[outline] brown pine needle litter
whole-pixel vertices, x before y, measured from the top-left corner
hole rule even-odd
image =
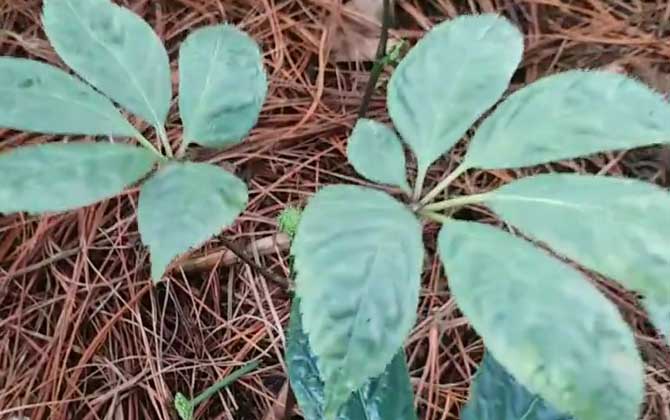
[[[197,407],[196,418],[248,420],[301,418],[286,391],[286,372],[283,356],[290,295],[284,284],[269,281],[254,268],[229,255],[224,260],[203,258],[213,252],[225,255],[223,244],[216,238],[181,261],[188,270],[175,265],[167,281],[156,287],[149,282],[147,252],[139,242],[136,222],[137,190],[130,190],[116,198],[75,212],[40,217],[17,215],[0,217],[0,419],[173,419],[173,394],[195,395],[250,360],[260,360],[260,368]],[[171,58],[176,61],[179,43],[193,28],[226,21],[238,24],[262,45],[271,88],[259,124],[244,143],[223,152],[195,149],[198,161],[230,162],[250,187],[250,203],[242,217],[222,234],[278,278],[287,279],[289,266],[285,241],[273,246],[277,215],[287,205],[299,206],[322,185],[338,182],[364,184],[346,163],[346,139],[355,120],[370,64],[334,64],[330,57],[338,13],[343,13],[342,0],[122,0],[123,4],[144,17],[166,42]],[[525,59],[514,80],[514,88],[564,69],[601,67],[634,75],[667,94],[670,86],[670,1],[614,0],[396,0],[396,23],[391,36],[414,42],[434,23],[462,13],[500,12],[517,24],[527,34]],[[432,420],[457,419],[484,347],[449,296],[446,279],[436,257],[429,251],[417,323],[406,345],[420,419]],[[617,304],[633,327],[647,367],[647,396],[642,419],[670,420],[670,351],[650,327],[633,294],[595,275],[592,279]],[[630,176],[655,182],[667,188],[670,184],[670,152],[658,147],[608,154],[524,170],[524,174],[543,171],[573,171]],[[29,57],[61,65],[40,27],[40,0],[0,0],[0,54]],[[485,191],[522,174],[518,171],[469,172],[453,185],[469,194]],[[0,130],[0,152],[22,145],[61,139]],[[429,175],[427,185],[456,164],[463,152],[462,144]],[[386,119],[383,88],[371,100],[369,117]],[[182,130],[175,105],[168,124],[169,139],[176,145]],[[478,209],[465,209],[458,216],[492,221],[494,216]],[[174,84],[178,82],[173,60]]]

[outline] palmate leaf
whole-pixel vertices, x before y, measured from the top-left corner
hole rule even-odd
[[[659,94],[637,81],[615,73],[600,71],[580,71],[576,70],[546,77],[516,92],[501,104],[481,125],[472,140],[465,159],[467,166],[488,169],[528,166],[610,150],[631,148],[670,141],[670,104]]]
[[[25,211],[33,213],[65,211],[92,204],[100,200],[114,196],[131,184],[139,180],[151,170],[155,162],[156,156],[145,149],[123,144],[97,143],[54,143],[42,145],[22,147],[0,155],[0,213],[7,214],[20,211]]]
[[[154,281],[159,281],[172,259],[207,240],[232,223],[246,206],[248,195],[246,185],[234,175],[214,165],[199,163],[171,163],[160,170],[141,187],[138,214],[138,223],[142,241],[150,247],[152,269],[151,274]]]
[[[657,328],[670,338],[670,248],[668,244],[670,236],[670,193],[654,185],[622,178],[568,174],[547,174],[524,178],[511,183],[487,195],[486,204],[504,219],[535,239],[542,241],[559,253],[591,269],[599,272],[642,294],[644,298],[643,302]]]
[[[500,99],[521,59],[523,47],[523,38],[520,32],[504,18],[491,14],[476,16],[462,16],[436,26],[412,49],[395,70],[389,83],[388,100],[389,113],[399,133],[417,157],[419,171],[425,173],[427,167],[454,145],[480,116]]]
[[[576,270],[554,258],[530,243],[493,227],[477,223],[450,221],[444,225],[439,235],[439,253],[447,272],[450,289],[459,307],[475,329],[484,338],[488,350],[520,383],[552,404],[555,408],[580,420],[637,420],[643,396],[643,365],[635,346],[633,335],[614,306]]]
[[[192,33],[181,46],[179,59],[180,83],[179,107],[184,127],[184,137],[187,142],[196,142],[205,146],[222,147],[236,143],[242,140],[256,123],[267,92],[267,78],[263,67],[261,51],[255,41],[243,32],[230,25],[218,25],[200,29]]]
[[[368,379],[381,374],[397,352],[415,321],[423,254],[421,227],[414,215],[400,203],[385,193],[360,187],[339,185],[324,188],[313,197],[304,211],[291,249],[297,274],[296,291],[301,301],[302,319],[325,386],[325,418],[332,420],[353,392],[365,384]]]
[[[354,393],[340,410],[337,420],[364,420],[375,419],[416,420],[413,403],[411,384],[403,350],[397,352],[392,361],[380,376],[370,380]],[[303,330],[299,305],[299,299],[295,298],[292,304],[291,315],[287,340],[286,361],[292,388],[306,420],[324,420],[324,385],[319,374],[316,358],[310,348],[308,338]]]
[[[57,134],[104,135],[115,136],[134,136],[135,130],[120,113],[109,100],[87,85],[56,67],[36,61],[17,58],[0,57],[0,126],[17,130]]]
[[[486,353],[481,364],[478,369],[472,385],[470,398],[461,415],[461,420],[573,420],[570,416],[560,413],[540,397],[529,392],[524,386],[520,384],[495,360],[491,354]]]
[[[51,43],[62,60],[84,79],[106,95],[131,112],[157,127],[163,127],[169,108],[171,97],[171,79],[168,58],[162,42],[147,23],[128,9],[116,5],[109,0],[45,0],[43,12],[44,29]]]
[[[401,141],[392,129],[383,124],[367,119],[359,119],[356,124],[348,142],[347,152],[348,160],[358,173],[372,181],[396,186],[408,193],[412,193],[407,181],[405,156]]]

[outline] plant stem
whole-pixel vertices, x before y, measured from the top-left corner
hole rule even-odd
[[[420,204],[425,206],[433,200],[437,195],[448,187],[456,178],[469,169],[469,164],[468,166],[466,162],[462,162],[449,174],[420,200]]]
[[[478,194],[463,196],[458,197],[434,203],[425,206],[422,210],[428,212],[433,212],[447,209],[455,207],[465,206],[465,205],[481,203],[488,197],[488,193],[481,193],[483,194]]]
[[[241,260],[261,274],[267,280],[274,282],[279,285],[286,288],[290,288],[290,282],[282,277],[274,274],[264,267],[256,263],[252,257],[244,250],[232,241],[224,237],[218,238],[222,244],[237,256]]]
[[[133,130],[135,131],[134,136],[137,139],[141,146],[142,146],[156,155],[160,157],[162,161],[166,160],[165,156],[145,137],[137,130]]]
[[[163,147],[168,158],[173,158],[173,152],[169,143],[165,129],[163,126],[156,126],[155,128],[158,134],[161,143]]]
[[[412,197],[412,202],[417,202],[421,195],[426,175],[427,169],[419,167],[415,181],[414,191]]]
[[[445,215],[431,211],[421,210],[420,209],[419,214],[427,218],[443,224],[446,223],[451,220],[451,218]]]
[[[184,155],[189,144],[183,137],[180,145],[175,155],[177,159],[179,159],[184,156]]]
[[[241,368],[232,372],[232,373],[216,383],[210,386],[197,396],[192,399],[191,402],[194,407],[198,405],[217,393],[222,389],[226,387],[240,378],[258,367],[259,363],[258,361],[254,361],[247,364]]]
[[[384,66],[388,37],[388,33],[391,19],[390,7],[389,0],[383,0],[383,13],[381,33],[376,53],[375,61],[373,65],[358,113],[358,118],[364,118],[368,110],[370,101]]]

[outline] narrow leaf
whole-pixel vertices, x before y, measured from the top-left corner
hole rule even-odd
[[[151,170],[155,162],[155,155],[144,149],[122,144],[98,143],[53,143],[44,145],[21,147],[0,155],[0,213],[6,214],[19,211],[25,211],[33,213],[65,211],[92,204],[100,200],[111,197],[121,192],[128,186],[139,180]]]
[[[232,223],[243,210],[248,198],[246,186],[241,180],[232,174],[214,165],[198,163],[172,163],[159,171],[142,186],[138,211],[138,223],[142,241],[150,247],[152,268],[151,274],[154,281],[159,281],[172,259],[194,247],[198,246]]]
[[[125,119],[109,100],[82,82],[56,67],[36,61],[17,58],[0,57],[0,126],[17,130],[58,134],[102,135],[117,136],[132,136],[135,130]]]
[[[107,0],[44,0],[43,22],[46,33],[51,43],[64,62],[89,83],[131,112],[158,127],[163,127],[169,108],[171,97],[171,77],[167,54],[161,41],[148,24],[134,13]]]
[[[576,270],[552,257],[529,242],[487,225],[467,222],[447,222],[439,234],[439,253],[448,274],[449,285],[459,307],[475,329],[484,339],[491,354],[523,385],[546,400],[556,408],[581,420],[637,420],[643,396],[643,364],[635,346],[633,335],[614,305],[610,302]]]
[[[403,350],[397,352],[392,361],[380,376],[369,381],[356,391],[339,411],[338,420],[364,420],[375,419],[416,420],[413,404],[413,392]],[[288,337],[286,359],[291,386],[306,420],[324,420],[324,384],[320,377],[315,356],[310,348],[307,335],[303,331],[298,298],[293,300]]]
[[[369,119],[359,119],[349,139],[347,153],[350,164],[363,176],[372,181],[397,186],[407,193],[412,193],[406,177],[405,155],[400,140],[393,130],[385,125]]]
[[[245,33],[228,24],[202,28],[192,33],[181,46],[179,59],[180,75],[180,92],[179,105],[185,132],[184,137],[187,142],[193,141],[206,146],[222,147],[237,143],[242,140],[256,123],[267,92],[267,78],[263,67],[261,51],[255,41]]]
[[[610,150],[631,148],[670,141],[670,104],[660,95],[638,81],[619,74],[601,71],[569,71],[544,78],[516,92],[505,101],[484,121],[472,140],[466,159],[470,167],[491,169],[528,166]]]
[[[297,294],[301,300],[302,319],[325,386],[325,414],[327,419],[333,419],[338,410],[349,398],[352,392],[383,372],[403,343],[415,320],[423,256],[421,225],[411,212],[386,193],[359,187],[338,185],[324,188],[312,198],[303,213],[292,248],[295,261]]]
[[[475,16],[462,16],[436,26],[405,57],[393,74],[389,84],[388,101],[389,112],[403,140],[408,143],[418,160],[419,170],[425,172],[429,165],[451,148],[483,113],[500,99],[521,59],[523,47],[523,38],[520,32],[505,19],[492,13]]]
[[[489,194],[486,203],[504,219],[535,239],[542,241],[561,254],[591,269],[610,277],[644,296],[644,304],[657,328],[670,338],[670,250],[668,243],[670,236],[670,194],[655,185],[621,178],[567,174],[546,174],[524,178],[511,183]]]
[[[491,354],[486,353],[473,381],[470,398],[461,415],[461,420],[574,420],[570,417],[560,413],[540,397],[529,392],[524,386],[520,384],[495,360]]]

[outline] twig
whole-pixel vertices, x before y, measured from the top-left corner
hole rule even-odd
[[[243,249],[238,246],[237,244],[230,240],[222,237],[220,240],[223,244],[241,260],[268,280],[287,288],[291,285],[288,280],[273,273],[255,262],[253,258]]]

